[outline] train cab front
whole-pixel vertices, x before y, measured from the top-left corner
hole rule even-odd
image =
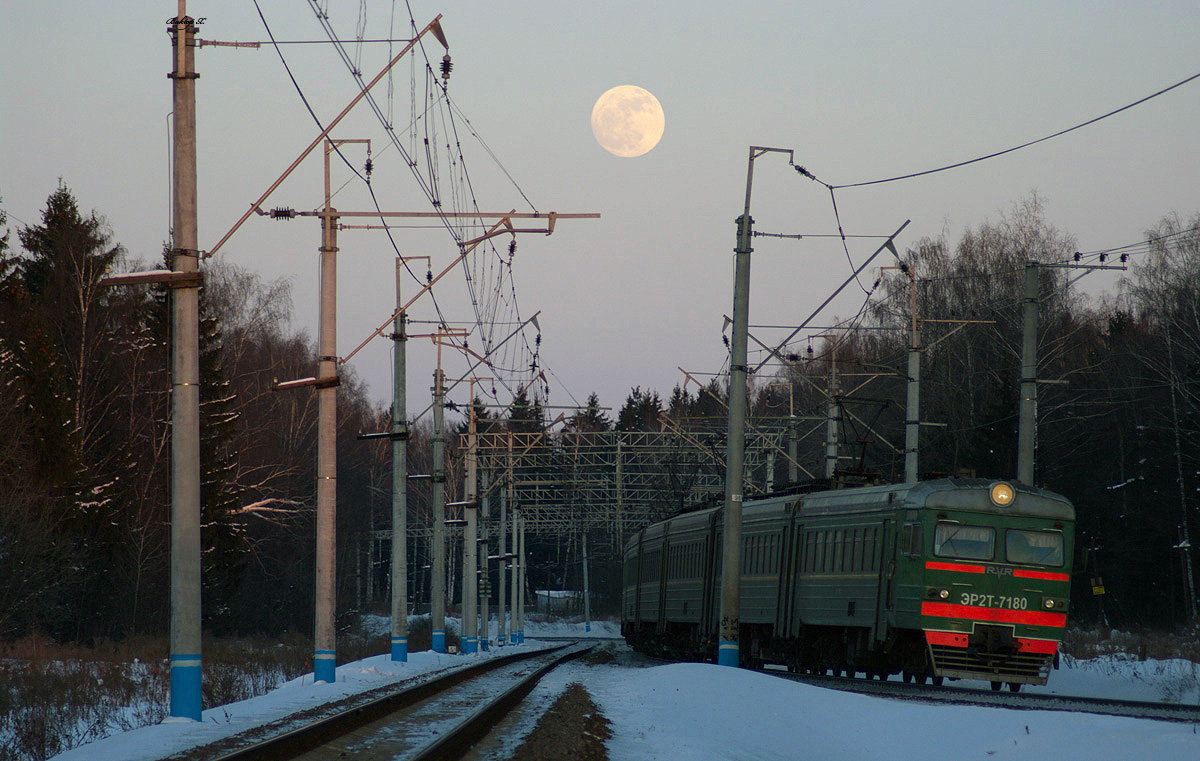
[[[1058,507],[1033,493],[1023,495],[1007,482],[999,482],[988,488],[989,509],[956,509],[952,506],[930,512],[932,540],[924,560],[924,593],[920,613],[933,676],[990,681],[995,689],[1006,682],[1014,692],[1023,684],[1045,684],[1055,660],[1066,621],[1069,596],[1073,509]]]

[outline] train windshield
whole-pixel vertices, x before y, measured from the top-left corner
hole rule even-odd
[[[1051,566],[1063,566],[1063,536],[1060,532],[1037,531],[1027,531],[1011,529],[1006,532],[1005,543],[1005,554],[1009,563],[1027,563]]]
[[[936,527],[934,546],[934,554],[938,556],[961,559],[990,560],[994,556],[995,533],[993,527],[964,525],[955,523],[939,522]]]

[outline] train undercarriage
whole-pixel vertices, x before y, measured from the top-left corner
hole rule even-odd
[[[963,646],[949,642],[938,632],[892,628],[883,640],[874,642],[869,629],[852,627],[806,626],[798,637],[776,638],[771,625],[742,625],[740,657],[742,667],[759,669],[769,665],[782,666],[792,673],[885,679],[898,674],[904,682],[943,684],[945,679],[975,679],[989,682],[994,691],[1006,686],[1015,693],[1024,683],[1045,684],[1050,667],[1058,664],[1054,648],[1040,652],[1023,652],[1009,631],[978,624],[974,633],[961,636]],[[661,628],[650,622],[639,626],[627,622],[622,632],[633,649],[655,657],[702,662],[716,662],[716,640],[700,636],[697,624],[670,623]]]

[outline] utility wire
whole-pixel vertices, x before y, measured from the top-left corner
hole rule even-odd
[[[420,278],[414,273],[402,256],[388,226],[369,178],[363,175],[345,156],[336,142],[333,142],[334,150],[350,170],[366,185],[389,240],[397,256],[411,276],[418,282],[422,282]],[[325,127],[308,100],[299,84],[279,47],[274,47],[299,97],[320,130],[324,131]],[[257,0],[253,2],[268,35],[274,42],[274,36]],[[439,319],[445,319],[432,288],[429,293]]]
[[[391,139],[391,145],[401,153],[417,181],[435,209],[444,227],[461,246],[465,229],[470,223],[455,223],[441,213],[444,201],[449,200],[457,210],[467,206],[466,199],[469,195],[474,210],[479,211],[478,205],[474,197],[457,133],[455,114],[463,114],[450,100],[447,90],[432,74],[433,70],[422,42],[418,41],[422,54],[426,60],[426,93],[423,117],[416,117],[414,96],[413,101],[414,115],[412,128],[420,118],[424,120],[428,174],[423,176],[412,157],[414,152],[406,151],[400,142],[389,119],[385,117],[372,95],[368,92],[363,92],[372,109]],[[464,260],[463,265],[469,293],[476,316],[476,323],[487,350],[493,347],[492,333],[498,320],[500,306],[505,304],[519,317],[515,307],[515,288],[512,292],[514,299],[511,303],[499,291],[500,280],[496,280],[496,286],[483,291],[492,293],[481,303],[471,270],[472,265]],[[451,170],[447,192],[443,193],[438,189],[442,184],[438,178],[436,156],[439,146],[436,136],[430,132],[432,112],[438,103],[445,103],[447,109],[440,113],[443,134],[456,136],[457,151],[447,142],[445,146],[448,152],[447,160]],[[345,64],[362,89],[358,53],[352,58],[334,32],[325,11],[310,0],[319,21]],[[522,339],[526,345],[526,350],[535,359],[529,364],[535,374],[537,365],[537,350],[529,346],[529,338],[522,332]],[[491,262],[501,261],[492,242],[488,241],[481,251],[490,250],[496,256],[486,259]],[[472,128],[472,132],[495,161],[495,155]],[[360,9],[360,22],[356,31],[360,37],[365,35]],[[506,268],[502,273],[511,281],[511,268]],[[389,230],[389,239],[399,255],[399,250]],[[504,346],[504,353],[509,354],[516,346]],[[497,162],[506,176],[516,185],[510,174]],[[410,22],[415,30],[416,26],[409,6]],[[477,263],[482,257],[478,253],[470,258]],[[379,204],[371,188],[374,201],[378,212]],[[415,279],[419,280],[405,262],[406,267]],[[391,90],[387,110],[391,112]],[[517,186],[518,192],[529,201],[523,191]],[[411,86],[415,94],[415,75]],[[507,387],[503,377],[498,381]],[[439,306],[438,313],[442,316]]]
[[[848,261],[850,257],[836,201],[836,190],[876,185],[920,177],[966,166],[1008,154],[1061,136],[1119,114],[1200,78],[1200,72],[1135,101],[1083,122],[1043,137],[1026,142],[1022,144],[974,158],[931,169],[881,179],[851,183],[839,184],[828,183],[801,166],[795,166],[798,172],[828,189],[843,245]],[[863,291],[867,292],[856,276],[856,282]]]
[[[985,155],[940,167],[882,179],[842,184],[829,184],[807,173],[806,176],[833,190],[874,185],[915,178],[954,169],[1001,156],[1056,138],[1126,111],[1200,78],[1200,72],[1133,102],[1083,122],[1037,139]]]

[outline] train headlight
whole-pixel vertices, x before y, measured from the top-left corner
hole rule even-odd
[[[1015,491],[1012,485],[1005,482],[997,482],[991,486],[989,495],[991,500],[996,506],[1003,507],[1009,506],[1013,501],[1015,497]]]
[[[944,588],[927,587],[927,597],[931,599],[939,599],[944,600],[949,598],[950,594],[949,590]]]
[[[1067,600],[1062,598],[1048,597],[1043,597],[1043,607],[1047,610],[1061,610],[1066,608],[1067,604]]]

